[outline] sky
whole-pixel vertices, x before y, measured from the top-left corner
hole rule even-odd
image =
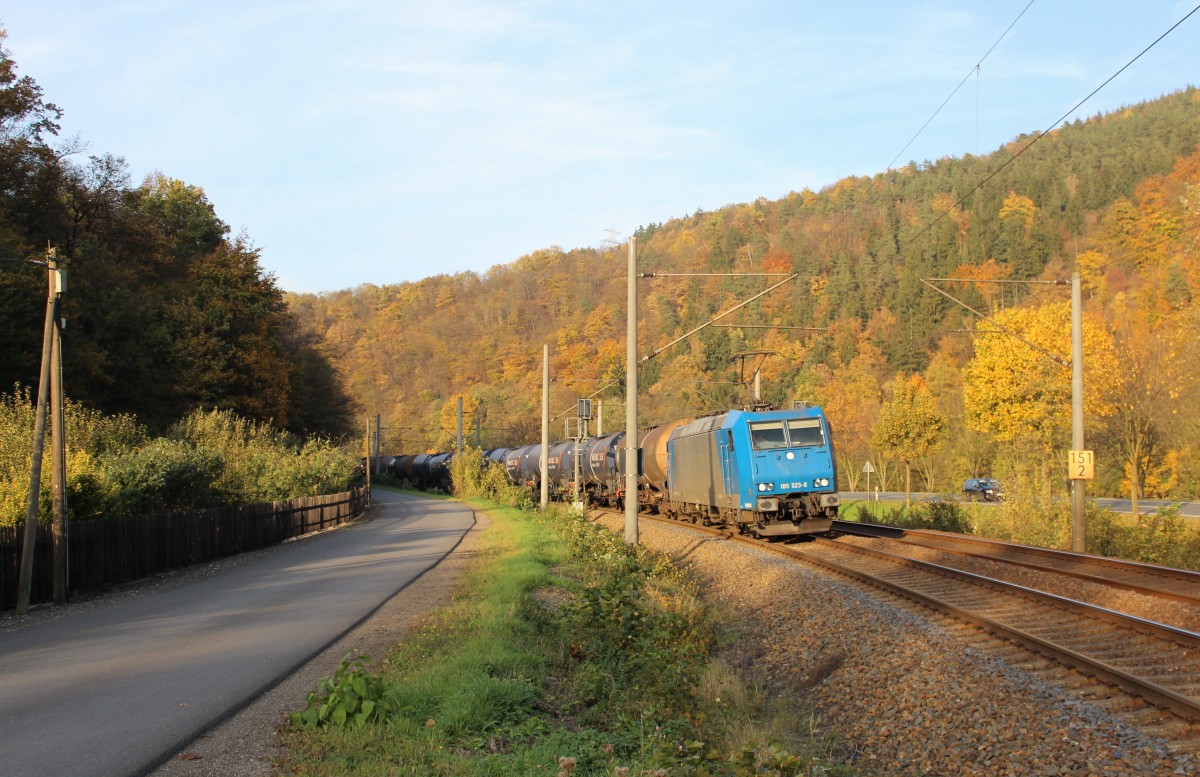
[[[154,171],[202,188],[221,219],[261,250],[261,264],[286,291],[313,293],[418,280],[438,273],[479,272],[551,246],[567,250],[625,240],[639,227],[764,197],[770,200],[918,161],[989,152],[1020,134],[1044,131],[1196,7],[1196,0],[1032,0],[817,2],[806,0],[602,0],[205,0],[18,0],[0,7],[9,55],[64,112],[59,138],[83,140],[87,154],[123,157],[135,185]],[[1070,118],[1094,116],[1200,83],[1200,15],[1198,11],[1079,108]]]

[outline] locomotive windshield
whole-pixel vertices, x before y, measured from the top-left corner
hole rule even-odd
[[[826,444],[823,427],[820,418],[806,418],[759,422],[749,424],[752,447],[756,450],[766,450],[793,447],[807,447],[822,446]]]
[[[754,423],[749,424],[752,446],[756,450],[767,450],[787,447],[787,441],[784,428],[784,422],[780,420]]]
[[[792,447],[819,446],[825,445],[823,428],[819,418],[787,420],[787,424],[790,435]]]

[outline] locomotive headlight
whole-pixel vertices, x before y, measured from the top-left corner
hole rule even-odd
[[[774,483],[761,483],[757,485],[760,492],[765,492],[769,491],[774,490]]]
[[[826,478],[819,478],[814,481],[814,485],[818,487],[825,487],[829,486],[830,481]]]

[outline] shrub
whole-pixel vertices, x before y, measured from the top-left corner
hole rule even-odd
[[[467,446],[461,454],[456,454],[451,461],[452,493],[461,498],[483,498],[496,503],[523,509],[530,509],[535,505],[531,491],[511,483],[503,464],[485,459],[481,449]]]
[[[974,524],[955,497],[943,497],[928,503],[915,505],[907,510],[902,507],[893,508],[885,513],[883,523],[901,528],[927,529],[964,534],[974,533]]]
[[[148,439],[146,431],[131,415],[106,415],[67,400],[64,415],[67,450],[67,492],[70,517],[86,517],[103,513],[110,488],[103,469],[106,458],[129,452]],[[23,522],[27,512],[32,444],[36,407],[28,389],[18,388],[12,394],[0,394],[0,525],[12,525]],[[48,421],[39,490],[39,520],[44,522],[50,519],[52,469]]]
[[[1181,516],[1178,505],[1171,505],[1137,517],[1119,515],[1106,508],[1090,504],[1087,517],[1086,547],[1092,553],[1181,568],[1200,569],[1200,530],[1188,524]]]
[[[288,433],[242,419],[228,411],[194,412],[176,424],[165,437],[152,439],[130,415],[109,416],[68,401],[64,416],[67,440],[67,485],[69,518],[75,519],[109,515],[125,515],[280,500],[345,491],[354,481],[358,454],[321,438],[302,441]],[[0,394],[0,526],[22,523],[27,511],[32,440],[36,409],[28,390],[17,389],[11,394]],[[39,497],[39,521],[49,521],[51,507],[51,452],[47,443],[43,461]]]
[[[224,468],[223,457],[212,451],[194,448],[180,441],[159,438],[132,452],[110,457],[105,467],[109,490],[105,503],[105,513],[110,516],[144,514],[207,507],[214,502],[213,484],[218,481]]]

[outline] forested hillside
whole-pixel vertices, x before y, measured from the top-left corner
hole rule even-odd
[[[133,186],[123,160],[104,154],[89,155],[83,141],[58,137],[61,109],[46,101],[34,79],[18,74],[16,63],[0,49],[0,394],[38,384],[47,283],[45,268],[35,265],[52,245],[68,269],[64,371],[67,396],[82,405],[111,413],[132,413],[154,429],[162,429],[195,410],[221,409],[296,432],[338,434],[349,428],[353,410],[318,342],[295,326],[276,281],[259,266],[259,253],[247,235],[232,236],[201,188],[159,174]]]
[[[1065,126],[1029,146],[1036,136],[1021,137],[983,157],[928,161],[772,201],[760,200],[641,227],[637,232],[640,271],[798,273],[798,279],[726,320],[743,328],[711,327],[643,365],[640,419],[646,424],[740,405],[747,395],[732,355],[745,350],[773,350],[763,368],[765,398],[780,405],[799,398],[822,403],[833,419],[844,487],[854,487],[868,458],[889,479],[909,460],[920,488],[956,491],[965,476],[991,474],[1062,491],[1069,436],[1069,370],[1003,334],[921,281],[930,278],[970,278],[976,283],[936,282],[946,291],[1051,353],[1069,356],[1068,287],[985,282],[1066,279],[1078,268],[1085,284],[1088,447],[1097,450],[1097,493],[1127,493],[1135,479],[1143,495],[1194,498],[1200,489],[1200,353],[1200,91],[1188,89],[1148,103]],[[447,448],[455,430],[455,397],[464,395],[468,428],[487,447],[538,439],[542,343],[551,344],[555,411],[615,380],[601,395],[612,428],[622,419],[626,247],[542,251],[487,271],[287,299],[291,310],[344,370],[351,393],[368,414],[382,413],[388,451]],[[639,282],[640,354],[645,354],[769,285],[768,278],[649,278]],[[918,409],[941,421],[925,449],[904,449],[880,419],[914,417]]]

